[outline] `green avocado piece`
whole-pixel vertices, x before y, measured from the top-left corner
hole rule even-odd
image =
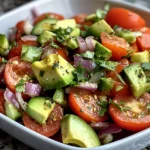
[[[70,34],[71,37],[76,37],[80,36],[80,29],[78,28],[74,28],[72,32]]]
[[[103,92],[109,93],[112,89],[114,85],[114,80],[111,78],[100,78],[98,84],[98,89]]]
[[[67,104],[67,102],[65,98],[64,90],[61,88],[57,89],[56,88],[54,95],[53,94],[53,99],[54,101],[62,106],[66,106]]]
[[[63,45],[70,49],[73,49],[71,50],[78,48],[79,46],[77,40],[73,37],[68,36],[68,38],[66,38],[64,42],[61,44]]]
[[[13,120],[17,120],[20,116],[21,118],[21,114],[16,107],[12,104],[8,102],[5,102],[4,107],[5,105],[5,111],[7,116]]]
[[[150,62],[150,53],[146,50],[142,52],[137,52],[133,54],[132,54],[131,58],[131,62]]]
[[[6,36],[2,34],[0,34],[0,55],[5,56],[7,56],[9,51],[8,48],[9,50],[9,44],[8,40]]]
[[[95,56],[103,60],[109,60],[111,58],[112,54],[111,50],[110,50],[98,42],[96,42],[94,53],[95,53]]]
[[[143,70],[139,64],[134,64],[136,65],[130,65],[126,67],[125,67],[124,71],[127,78],[128,79],[131,86],[131,90],[133,94],[134,97],[139,98],[139,97],[150,89],[150,83],[147,83],[146,75],[145,74]]]
[[[51,40],[57,35],[52,32],[48,31],[44,31],[39,35],[38,40],[38,42],[41,44],[43,44],[49,41],[50,40]]]
[[[87,148],[100,146],[100,142],[98,137],[94,130],[83,120],[77,116],[69,114],[67,114],[61,121],[61,129],[62,139],[63,143],[68,144],[74,144],[84,148]]]
[[[50,31],[51,30],[53,25],[56,24],[57,20],[58,19],[48,18],[46,19],[45,19],[36,24],[33,28],[31,34],[35,35],[39,35],[44,31]]]
[[[95,21],[96,17],[97,17],[96,14],[92,14],[88,15],[85,19],[87,21]]]
[[[50,54],[44,59],[40,61],[37,61],[32,64],[32,68],[35,75],[40,84],[43,88],[44,90],[48,90],[52,89],[61,88],[68,85],[69,84],[73,81],[74,77],[72,72],[75,70],[73,66],[63,58],[60,55],[56,54]]]
[[[64,19],[66,20],[61,20],[56,23],[53,27],[54,30],[61,28],[63,29],[67,29],[69,27],[73,29],[76,28],[76,21],[73,19]]]
[[[52,103],[51,98],[45,97],[35,97],[31,98],[28,104],[26,111],[26,113],[40,124],[44,125],[43,124],[45,123],[53,109],[55,105],[55,102],[53,102]]]
[[[103,32],[110,34],[115,32],[114,31],[109,25],[110,24],[107,24],[105,20],[104,21],[103,19],[95,23],[89,28],[89,32],[94,36],[98,38],[100,38],[100,34]]]
[[[40,48],[33,46],[23,45],[22,48],[21,56],[21,60],[22,60],[33,63],[34,62],[40,60],[40,58],[42,54],[43,50]]]

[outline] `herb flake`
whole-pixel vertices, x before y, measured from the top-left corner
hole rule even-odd
[[[24,92],[25,90],[25,80],[23,79],[22,78],[16,86],[16,91],[20,92]]]

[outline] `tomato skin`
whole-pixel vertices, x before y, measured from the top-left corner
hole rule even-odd
[[[21,54],[22,49],[22,45],[34,46],[38,46],[38,42],[34,41],[24,41],[20,40],[16,43],[18,44],[12,48],[9,53],[7,57],[7,59],[10,59],[16,56],[20,56]]]
[[[52,18],[60,20],[63,20],[64,18],[64,16],[60,15],[60,14],[48,12],[49,13],[45,13],[41,15],[35,19],[34,24],[36,24],[41,21],[45,19],[46,18]]]
[[[68,99],[69,105],[73,112],[79,116],[80,117],[87,122],[98,122],[105,121],[109,118],[108,117],[106,113],[104,116],[101,116],[98,114],[99,110],[99,106],[97,104],[97,100],[94,99],[94,95],[87,91],[80,90],[82,91],[74,93],[72,92],[70,93]],[[88,109],[88,107],[86,106],[90,106],[91,108],[92,109]]]
[[[139,49],[136,42],[134,43],[132,43],[131,46],[134,51],[132,52],[134,53],[139,52]]]
[[[150,39],[150,28],[146,28],[141,30],[142,34],[142,36],[138,37],[137,38],[137,42],[136,42],[138,47],[140,51],[150,50],[150,41],[149,43]]]
[[[75,19],[76,23],[79,24],[83,23],[84,22],[87,15],[88,14],[79,14],[71,18],[74,19]]]
[[[20,80],[20,79],[24,77],[24,75],[33,76],[33,72],[31,68],[31,64],[27,62],[23,61],[22,62],[18,56],[16,57],[14,57],[9,60],[6,65],[4,72],[4,78],[6,85],[14,94],[15,90],[16,83],[17,85],[18,83]],[[11,63],[15,61],[15,62],[17,64]]]
[[[0,89],[0,113],[5,114],[5,110],[4,103],[5,103],[4,96],[4,90],[2,89]]]
[[[119,126],[124,129],[131,131],[140,131],[149,127],[150,127],[150,115],[145,115],[145,116],[141,118],[137,118],[129,117],[125,115],[115,106],[112,104],[110,104],[109,108],[109,112],[114,122]],[[131,101],[136,100],[131,96],[118,96],[113,99],[118,102],[123,100],[125,102],[133,102]],[[149,100],[146,101],[150,102],[150,98]]]
[[[106,22],[113,28],[116,24],[117,25],[123,28],[127,29],[138,30],[144,27],[145,27],[146,24],[144,19],[142,17],[135,13],[129,10],[122,8],[111,8],[107,14],[105,20],[106,18]]]
[[[106,33],[102,32],[104,33],[101,33],[101,35],[102,45],[103,45],[112,51],[112,55],[111,59],[118,61],[121,60],[122,57],[126,55],[127,55],[127,51],[129,48],[129,44],[122,38],[116,36],[110,35]]]
[[[60,128],[60,121],[63,117],[63,111],[60,105],[56,104],[48,119],[49,120],[47,120],[45,125],[41,125],[38,123],[25,113],[24,112],[23,121],[25,126],[30,129],[43,135],[47,137],[50,137],[54,135]],[[53,117],[55,117],[55,120],[52,120]]]

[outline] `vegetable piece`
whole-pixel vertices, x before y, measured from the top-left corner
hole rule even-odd
[[[32,65],[32,68],[35,75],[40,84],[44,89],[44,90],[48,90],[52,89],[61,88],[70,84],[73,80],[74,79],[73,72],[75,70],[73,66],[63,58],[60,55],[56,54],[50,54],[52,55],[48,55],[44,60],[34,62]]]
[[[131,57],[131,62],[142,62],[140,63],[145,62],[150,62],[150,53],[147,51],[142,51],[144,52],[140,52],[134,53]]]
[[[4,96],[4,90],[2,89],[0,89],[0,113],[5,114],[5,110],[4,103],[5,103]]]
[[[80,24],[84,22],[87,15],[88,14],[77,14],[79,15],[72,17],[74,18],[71,18],[75,20],[77,24]]]
[[[117,125],[122,128],[131,131],[140,131],[149,127],[150,127],[150,116],[149,111],[147,108],[148,103],[149,105],[150,99],[148,98],[141,100],[137,100],[131,96],[118,96],[113,99],[113,101],[120,107],[116,107],[114,104],[110,104],[109,111],[112,118]],[[120,108],[122,109],[119,109]]]
[[[117,25],[123,28],[127,29],[138,30],[143,27],[145,27],[145,23],[146,24],[143,18],[141,17],[137,14],[133,12],[123,8],[111,8],[108,12],[105,19],[106,19],[106,21],[112,28],[116,25]]]
[[[44,31],[50,31],[52,29],[52,25],[53,25],[58,21],[56,19],[48,18],[50,19],[45,19],[36,24],[33,28],[31,34],[35,35],[39,35]]]
[[[43,50],[40,48],[33,46],[23,45],[22,48],[21,56],[21,60],[22,60],[32,63],[36,61],[40,60],[40,58],[42,54]]]
[[[74,113],[78,115],[80,117],[87,122],[91,122],[106,121],[108,118],[109,117],[105,114],[104,116],[100,116],[99,113],[99,112],[101,109],[101,108],[98,104],[99,100],[99,96],[90,92],[83,90],[78,91],[80,92],[71,92],[69,95],[69,103],[70,107]]]
[[[34,24],[36,24],[47,18],[51,18],[59,20],[63,20],[64,18],[65,17],[59,14],[53,13],[43,13],[43,14],[39,16],[35,19]]]
[[[30,129],[35,131],[47,137],[50,137],[54,135],[60,128],[60,121],[63,117],[63,111],[60,105],[56,104],[50,115],[47,120],[44,126],[44,127],[31,118],[30,116],[25,113],[24,113],[23,117],[23,121],[24,125]]]
[[[85,122],[80,118],[74,115],[70,115],[70,114],[64,117],[61,122],[61,129],[62,139],[63,143],[68,144],[74,144],[84,148],[88,148],[93,147],[100,146],[100,142],[94,130]]]
[[[138,98],[139,97],[149,90],[150,88],[150,83],[147,83],[146,78],[146,74],[145,76],[143,69],[139,66],[141,65],[136,64],[135,65],[131,65],[125,68],[124,70],[125,74],[129,81],[131,85],[131,90],[133,95]]]
[[[79,53],[82,53],[88,50],[87,44],[86,44],[85,40],[81,37],[77,37],[77,41],[79,45],[79,49],[80,47]]]
[[[24,35],[26,36],[22,36],[21,39],[21,40],[25,42],[28,41],[37,41],[37,36],[31,35]]]
[[[94,51],[95,47],[95,43],[93,39],[95,37],[89,36],[88,37],[87,36],[85,40],[88,48],[88,50],[93,51]]]
[[[67,102],[65,98],[64,91],[61,87],[60,89],[56,89],[54,95],[53,94],[53,99],[54,101],[62,106],[66,106],[67,104]]]
[[[112,59],[115,60],[119,60],[117,61],[121,60],[122,57],[126,55],[127,55],[127,50],[131,49],[130,48],[130,45],[122,38],[116,37],[118,36],[110,35],[108,34],[103,32],[102,34],[101,32],[101,36],[102,44],[103,45],[107,48],[112,51]]]
[[[17,43],[10,51],[7,58],[10,59],[16,56],[20,56],[21,55],[22,47],[23,45],[34,46],[38,46],[38,42],[34,41],[23,41],[21,40],[17,42]]]
[[[145,30],[141,30],[142,32],[142,36],[138,37],[137,38],[137,44],[140,51],[150,50],[150,42],[149,44],[150,36],[150,28],[146,28]]]
[[[21,114],[16,107],[12,104],[8,102],[5,102],[5,110],[7,117],[11,118],[13,120],[17,120],[20,116],[21,118]]]
[[[7,56],[9,51],[9,43],[5,35],[1,34],[0,35],[0,55],[3,56]]]
[[[4,79],[8,88],[13,92],[15,92],[16,88],[16,85],[19,83],[20,79],[25,78],[23,79],[28,80],[30,76],[31,77],[33,76],[33,72],[31,68],[31,64],[27,62],[23,61],[21,61],[19,57],[15,57],[11,59],[7,62],[4,72]]]
[[[33,30],[33,25],[28,21],[30,20],[25,20],[24,23],[24,33],[28,35],[31,34],[32,28]]]
[[[45,123],[53,109],[55,105],[54,101],[53,103],[52,100],[53,99],[46,97],[35,97],[31,98],[28,104],[26,111],[29,116],[36,120],[39,124],[43,125]]]
[[[109,34],[110,33],[114,33],[113,29],[109,26],[110,25],[106,23],[105,20],[104,21],[103,19],[99,21],[92,25],[89,29],[90,32],[93,36],[97,36],[95,37],[100,38],[101,33],[104,32]]]

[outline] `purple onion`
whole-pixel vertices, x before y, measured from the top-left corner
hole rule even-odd
[[[35,20],[39,15],[38,9],[35,7],[34,6],[31,10],[33,20]]]
[[[25,88],[25,92],[23,92],[31,97],[39,96],[41,91],[41,86],[39,84],[31,83],[26,83]]]
[[[20,106],[18,102],[15,94],[11,92],[7,87],[4,93],[4,99],[8,102],[9,102],[15,106],[16,106],[19,110]]]
[[[22,36],[21,39],[21,40],[25,42],[26,41],[37,41],[37,36],[31,35],[24,35],[26,36]]]
[[[79,49],[80,47],[79,52],[81,53],[85,52],[88,48],[86,43],[84,39],[81,37],[77,37],[77,41],[79,45]]]
[[[111,124],[112,126],[112,123],[106,122],[93,122],[89,125],[95,130],[98,131],[106,128],[110,126]]]
[[[41,59],[47,58],[46,57],[50,54],[55,54],[56,53],[56,49],[49,47],[51,46],[45,46],[47,47],[43,48],[43,53],[41,57]]]
[[[88,49],[88,50],[93,51],[94,51],[95,47],[95,41],[94,43],[93,38],[94,37],[90,36],[85,39]]]
[[[91,60],[85,60],[80,56],[75,55],[74,58],[74,64],[77,68],[78,65],[80,65],[84,68],[90,71],[92,71],[96,66],[95,62],[94,62]]]
[[[93,91],[97,89],[98,85],[95,83],[83,82],[84,83],[79,83],[79,84],[74,87],[76,87],[84,89]]]

